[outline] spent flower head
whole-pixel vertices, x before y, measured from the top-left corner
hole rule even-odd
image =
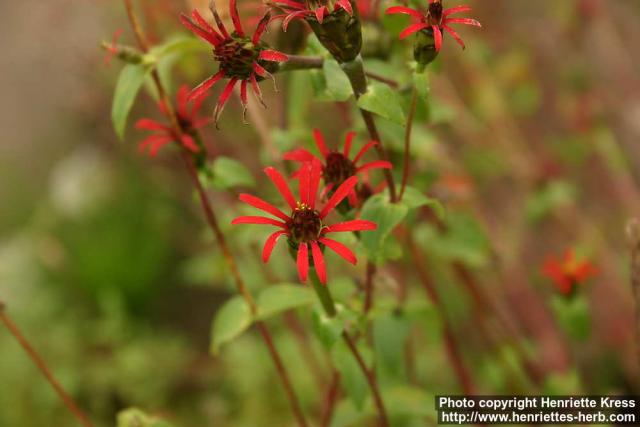
[[[240,94],[242,104],[246,112],[247,104],[247,86],[250,84],[255,95],[263,105],[262,94],[258,83],[267,77],[273,78],[272,73],[276,71],[279,63],[288,61],[288,56],[280,52],[270,49],[266,43],[260,40],[266,29],[271,17],[268,13],[264,15],[257,25],[253,36],[249,37],[242,28],[236,5],[236,0],[230,0],[230,13],[233,24],[233,31],[229,32],[222,21],[215,7],[215,2],[211,0],[210,7],[218,29],[217,31],[203,19],[197,10],[192,11],[191,17],[181,14],[181,21],[188,29],[213,46],[213,55],[219,66],[218,72],[204,81],[189,93],[189,100],[196,100],[205,95],[215,83],[224,78],[229,79],[219,98],[215,108],[214,119],[217,125],[218,119],[236,84],[240,81]]]
[[[241,216],[234,219],[231,224],[262,224],[273,225],[279,229],[268,237],[263,249],[262,260],[267,263],[278,239],[283,236],[287,237],[290,246],[295,252],[298,274],[301,281],[306,283],[310,264],[315,268],[321,283],[326,284],[326,269],[323,251],[327,247],[349,262],[355,265],[357,261],[355,254],[345,245],[326,236],[331,233],[373,230],[377,227],[374,222],[363,220],[353,220],[331,224],[327,223],[327,217],[336,207],[356,186],[357,177],[353,176],[343,182],[321,208],[317,206],[319,184],[323,169],[317,159],[305,163],[298,176],[299,182],[299,199],[294,197],[284,177],[273,167],[266,168],[265,172],[285,200],[290,210],[288,214],[260,198],[247,194],[240,194],[240,200],[273,216],[275,218],[260,216]]]
[[[153,131],[138,145],[141,152],[149,148],[149,153],[152,157],[156,155],[161,147],[171,142],[176,142],[180,144],[185,148],[195,153],[199,152],[199,148],[192,136],[195,130],[205,126],[210,119],[198,115],[205,97],[201,97],[189,107],[187,100],[189,89],[186,85],[182,85],[179,89],[176,96],[176,115],[179,123],[184,132],[179,136],[170,125],[148,118],[139,119],[136,123],[136,128],[146,130]],[[168,121],[169,112],[163,102],[159,100],[158,108]]]

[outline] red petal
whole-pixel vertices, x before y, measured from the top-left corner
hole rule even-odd
[[[358,179],[356,176],[352,176],[345,181],[338,187],[322,210],[319,214],[320,218],[324,218],[343,200],[354,187],[356,184]]]
[[[305,162],[312,160],[315,156],[305,149],[299,148],[285,153],[283,156],[283,159],[292,161]]]
[[[268,72],[261,66],[256,62],[254,62],[253,65],[253,69],[255,73],[262,77],[266,77],[267,76],[271,74]]]
[[[146,118],[144,118],[137,121],[135,125],[136,128],[139,129],[158,131],[170,132],[170,128],[163,124],[154,120]]]
[[[373,147],[377,145],[379,143],[376,141],[370,141],[362,148],[354,158],[352,161],[354,162],[352,163],[357,163],[361,158],[367,152]]]
[[[186,134],[183,134],[181,138],[182,145],[186,148],[195,153],[199,152],[199,148],[195,142],[192,137]]]
[[[472,10],[470,6],[464,5],[459,5],[461,6],[457,6],[447,9],[444,10],[442,16],[446,18],[448,16],[452,14],[470,11]]]
[[[354,138],[357,132],[351,131],[349,132],[348,132],[345,139],[345,143],[343,151],[343,155],[348,158],[350,153],[351,146]]]
[[[216,38],[219,38],[222,42],[222,38],[208,22],[202,17],[198,11],[198,10],[194,9],[191,14],[192,17],[201,28],[206,31],[212,35]],[[228,37],[228,34],[225,34],[225,37]]]
[[[322,6],[318,8],[317,8],[314,13],[317,20],[321,25],[323,22],[324,17],[327,11],[327,10],[326,6]]]
[[[209,7],[211,11],[217,26],[222,35],[224,39],[229,39],[230,37],[229,33],[226,28],[218,12],[217,13],[217,9],[215,1],[210,1],[209,3]]]
[[[270,21],[270,13],[266,12],[260,20],[252,37],[252,43],[254,44],[258,44],[268,25]]]
[[[387,9],[386,8],[385,14],[406,14],[420,19],[424,19],[424,15],[419,11],[411,8],[400,6],[394,6]]]
[[[288,61],[288,57],[287,55],[277,51],[273,50],[262,50],[259,55],[258,59],[263,60],[277,62],[284,62]]]
[[[219,98],[214,111],[214,120],[217,126],[219,117],[223,110],[225,105],[229,98],[238,79],[237,77],[232,77],[229,81],[226,86]]]
[[[358,173],[366,171],[366,170],[382,168],[383,169],[391,169],[393,166],[390,162],[386,161],[378,160],[379,161],[374,161],[367,163],[360,167],[356,169]]]
[[[317,129],[313,129],[313,136],[316,144],[322,156],[325,158],[327,157],[329,153],[324,140],[322,133]]]
[[[299,193],[301,204],[309,205],[310,186],[311,164],[309,161],[302,166],[299,176]]]
[[[162,134],[164,135],[151,135],[146,138],[139,144],[138,148],[140,152],[143,152],[145,148],[150,144],[153,148],[157,145],[161,146],[168,143],[172,141],[172,137],[168,135]]]
[[[305,7],[302,3],[291,0],[274,0],[274,4],[278,5],[282,5],[288,8],[301,10],[305,9]]]
[[[286,232],[288,231],[280,230],[272,234],[268,237],[263,248],[262,259],[264,263],[268,262],[274,247],[279,237],[288,233]]]
[[[417,23],[409,26],[402,31],[399,35],[400,40],[404,39],[410,35],[429,27],[429,25],[425,23]]]
[[[440,30],[438,26],[434,25],[431,26],[433,32],[435,44],[435,48],[436,52],[439,52],[441,48],[442,44],[442,35]]]
[[[247,80],[243,80],[241,81],[240,90],[240,96],[242,105],[246,108],[247,104],[248,104],[247,93],[247,84],[248,84]]]
[[[356,266],[357,259],[354,253],[347,247],[343,244],[335,240],[322,237],[318,240],[324,245],[332,250],[340,256],[352,264]]]
[[[481,23],[474,19],[464,18],[448,18],[443,20],[443,24],[456,23],[474,26],[478,27],[482,27]]]
[[[266,106],[263,100],[261,91],[254,73],[250,75],[250,80],[254,94],[259,101],[262,105],[262,106],[266,108]]]
[[[322,173],[322,167],[319,161],[315,158],[313,158],[310,163],[312,165],[310,173],[309,184],[309,205],[311,209],[315,209],[316,202],[319,184]]]
[[[320,281],[323,285],[326,285],[327,279],[326,273],[326,269],[324,257],[320,248],[316,241],[312,241],[311,244],[314,267]]]
[[[348,0],[337,0],[335,4],[334,9],[335,10],[339,7],[345,10],[348,14],[352,16],[353,14],[353,10],[351,4]]]
[[[264,169],[264,171],[274,184],[280,193],[292,210],[296,208],[296,202],[287,183],[280,173],[276,169],[272,167],[268,167]]]
[[[189,90],[188,85],[181,85],[176,95],[177,105],[178,114],[184,117],[188,117],[187,105]]]
[[[220,79],[225,76],[223,71],[220,71],[204,81],[197,86],[193,89],[191,91],[188,95],[188,101],[196,101],[203,97],[212,86]]]
[[[180,19],[183,25],[200,37],[214,46],[218,45],[221,41],[221,39],[215,35],[204,30],[195,24],[185,15],[181,13]]]
[[[232,20],[236,32],[240,37],[244,37],[244,32],[242,28],[239,16],[237,7],[236,0],[230,0],[229,7]]]
[[[325,228],[324,229],[324,233],[337,232],[366,231],[369,230],[374,230],[377,228],[377,224],[371,221],[363,220],[351,220],[331,225]]]
[[[283,21],[282,27],[284,32],[286,32],[288,27],[290,23],[293,19],[301,18],[305,18],[303,17],[308,14],[308,11],[300,11],[298,12],[294,12],[287,15]]]
[[[265,212],[269,213],[287,222],[290,218],[278,208],[263,200],[250,194],[243,193],[238,197],[241,201]]]
[[[308,275],[308,270],[309,266],[308,259],[308,248],[306,243],[300,243],[297,254],[297,265],[299,277],[301,282],[306,282]]]
[[[283,228],[286,226],[284,223],[271,218],[256,216],[241,216],[232,220],[232,224],[265,224],[272,225]]]
[[[443,25],[443,29],[449,33],[464,50],[466,46],[463,41],[457,33],[457,32],[453,30],[453,29],[446,25]]]

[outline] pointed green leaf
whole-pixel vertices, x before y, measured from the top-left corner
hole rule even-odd
[[[244,164],[234,159],[219,155],[213,163],[211,169],[213,173],[213,177],[210,182],[212,186],[218,189],[227,189],[235,187],[252,187],[256,184],[253,176]]]
[[[363,109],[379,115],[384,118],[401,125],[405,125],[405,115],[402,109],[402,99],[400,95],[387,85],[373,81],[369,86],[367,92],[360,97],[357,103],[359,107]]]
[[[341,376],[341,381],[349,396],[358,409],[362,409],[369,392],[367,380],[356,360],[355,357],[349,349],[344,341],[340,341],[332,348],[331,356],[336,368]],[[361,346],[357,347],[365,359],[368,354]]]
[[[393,230],[406,216],[409,210],[407,206],[403,204],[396,204],[389,202],[388,197],[384,194],[378,194],[367,200],[362,209],[361,219],[373,221],[377,224],[377,230],[363,232],[361,236],[361,241],[370,260],[375,263],[380,264],[390,257],[387,251],[387,239]]]
[[[330,98],[335,101],[346,101],[351,96],[353,92],[348,78],[335,60],[329,59],[325,59],[323,63],[323,71],[326,82],[326,89]]]
[[[313,304],[315,297],[313,292],[310,288],[302,287],[301,285],[287,284],[280,284],[268,288],[262,291],[258,297],[258,319],[265,319],[291,309]]]
[[[143,66],[134,64],[126,64],[121,71],[116,86],[114,94],[111,113],[113,126],[119,138],[123,139],[129,113],[136,97],[144,81],[146,75],[149,69]]]
[[[211,341],[210,350],[212,354],[216,355],[222,345],[232,340],[244,332],[252,324],[252,318],[249,307],[241,296],[236,296],[225,303],[216,313],[213,322],[211,333]]]
[[[431,207],[439,218],[444,218],[445,214],[445,210],[443,206],[437,199],[431,198],[427,196],[423,193],[413,187],[407,186],[402,199],[402,203],[409,209],[415,209],[419,207],[426,206]]]

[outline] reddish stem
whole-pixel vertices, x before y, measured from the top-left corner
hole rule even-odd
[[[410,170],[410,146],[412,130],[413,120],[415,114],[417,99],[417,91],[415,86],[412,91],[412,95],[405,129],[404,142],[404,148],[403,171],[401,186],[398,198],[398,202],[402,200],[408,181]]]
[[[42,358],[23,335],[18,327],[12,320],[6,311],[4,303],[0,300],[0,319],[2,322],[39,369],[49,384],[50,384],[69,410],[77,419],[82,426],[89,427],[93,426],[86,414],[83,412],[54,376]]]
[[[366,267],[365,291],[364,312],[366,315],[371,308],[373,303],[373,296],[374,290],[373,281],[376,271],[376,266],[369,260]]]
[[[335,408],[339,394],[340,374],[336,371],[334,371],[327,391],[325,395],[324,401],[324,405],[322,411],[320,427],[329,427]]]

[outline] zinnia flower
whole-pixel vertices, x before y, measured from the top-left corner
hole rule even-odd
[[[465,44],[456,31],[452,29],[449,25],[455,23],[481,27],[481,25],[476,19],[462,18],[451,18],[450,15],[463,12],[471,11],[470,7],[465,5],[453,7],[448,9],[443,9],[442,0],[429,0],[429,5],[426,14],[418,10],[402,6],[394,6],[387,9],[385,14],[406,14],[420,21],[405,28],[399,35],[400,39],[404,39],[410,35],[426,29],[431,29],[434,39],[436,52],[440,51],[442,43],[442,30],[449,33],[464,50]]]
[[[582,261],[578,262],[575,258],[572,250],[567,250],[562,259],[558,259],[552,256],[547,259],[543,266],[543,274],[551,279],[562,294],[569,295],[577,285],[583,282],[587,279],[596,275],[597,270],[591,262],[587,261]]]
[[[349,0],[337,0],[333,5],[333,11],[329,11],[328,1],[324,0],[317,1],[313,0],[302,1],[290,0],[272,0],[271,4],[283,10],[285,13],[274,18],[284,17],[283,24],[283,29],[286,30],[291,20],[296,19],[311,19],[315,20],[320,24],[322,24],[326,16],[342,8],[348,15],[353,16],[353,9]]]
[[[230,0],[230,13],[234,28],[233,32],[229,33],[217,12],[213,1],[209,4],[219,31],[217,31],[203,19],[197,10],[193,11],[190,18],[183,14],[180,19],[185,26],[198,36],[212,45],[214,57],[219,64],[219,71],[204,81],[189,93],[189,101],[196,100],[205,94],[215,83],[224,78],[229,78],[228,82],[221,94],[215,107],[214,118],[217,126],[218,119],[236,84],[240,81],[240,92],[241,102],[246,112],[247,104],[247,85],[250,84],[255,95],[264,106],[262,95],[258,83],[267,77],[273,78],[271,73],[277,70],[278,64],[288,60],[287,55],[268,48],[267,44],[260,40],[265,31],[271,15],[265,14],[259,22],[252,37],[248,37],[243,30],[237,10],[236,0]]]
[[[326,185],[325,192],[329,193],[351,177],[369,170],[376,169],[392,169],[391,162],[380,160],[373,161],[357,166],[361,159],[369,150],[379,143],[375,141],[368,142],[351,160],[350,153],[352,143],[356,133],[352,132],[347,133],[342,151],[334,150],[329,150],[326,145],[322,134],[318,129],[314,129],[313,134],[316,145],[323,159],[319,159],[306,149],[299,148],[291,151],[284,154],[284,159],[305,163],[315,159],[320,161],[322,165],[322,176]],[[358,205],[357,189],[354,187],[348,194],[349,203],[354,207]]]
[[[137,121],[136,128],[152,131],[153,133],[145,138],[139,145],[140,151],[144,151],[148,146],[151,157],[155,156],[161,147],[171,142],[177,142],[194,153],[199,151],[199,148],[195,142],[191,134],[197,129],[201,128],[207,123],[209,119],[205,117],[199,117],[198,114],[205,97],[201,97],[189,107],[187,104],[187,100],[189,89],[186,85],[182,85],[179,89],[176,96],[177,108],[176,112],[177,118],[184,132],[180,135],[176,134],[171,126],[148,118],[144,118]],[[168,118],[169,114],[165,105],[160,100],[158,107],[164,116]]]
[[[374,222],[363,220],[352,220],[329,225],[325,222],[327,217],[335,208],[354,189],[358,178],[353,175],[341,184],[321,209],[316,208],[317,195],[322,171],[320,163],[316,160],[304,164],[299,176],[299,198],[296,200],[282,175],[274,167],[269,167],[264,170],[291,209],[289,214],[261,199],[248,194],[240,194],[240,200],[275,217],[251,216],[241,216],[234,219],[231,224],[263,224],[272,225],[280,229],[269,236],[264,246],[262,256],[263,262],[267,263],[278,239],[283,236],[287,236],[290,247],[296,251],[298,276],[303,283],[307,280],[310,260],[315,269],[322,284],[326,284],[326,269],[323,249],[327,247],[349,262],[355,265],[357,260],[353,252],[343,244],[326,236],[331,233],[373,230],[377,227]]]

